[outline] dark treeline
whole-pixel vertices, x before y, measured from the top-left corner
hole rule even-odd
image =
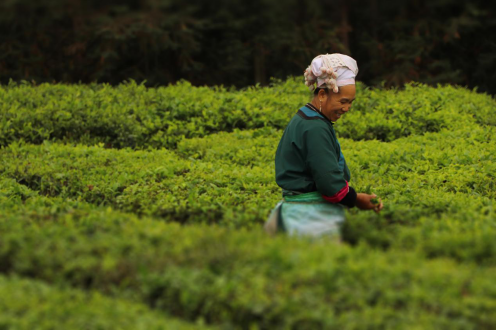
[[[270,77],[285,78],[289,75],[300,75],[316,55],[324,53],[347,53],[357,60],[360,72],[357,78],[369,85],[399,86],[411,80],[432,84],[449,83],[464,85],[494,94],[496,77],[496,2],[484,0],[409,0],[401,1],[369,0],[249,0],[106,0],[0,0],[0,82],[4,84],[10,80],[33,80],[37,82],[108,82],[114,84],[130,78],[140,81],[146,80],[149,86],[163,85],[183,78],[197,85],[233,85],[241,87],[257,83],[268,84]]]

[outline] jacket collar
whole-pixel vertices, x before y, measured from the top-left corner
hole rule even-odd
[[[307,103],[305,106],[310,109],[314,111],[323,116],[323,118],[329,122],[333,127],[334,123],[335,122],[333,122],[329,119],[321,112],[312,104],[311,103]]]

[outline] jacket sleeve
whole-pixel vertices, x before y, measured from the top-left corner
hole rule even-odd
[[[334,203],[338,203],[346,197],[349,192],[348,182],[344,179],[344,173],[340,170],[338,160],[337,147],[335,142],[329,129],[319,124],[311,129],[306,131],[304,136],[306,149],[307,153],[306,158],[306,165],[309,170],[316,185],[317,191],[328,201]]]

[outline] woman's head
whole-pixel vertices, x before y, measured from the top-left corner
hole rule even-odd
[[[331,54],[320,55],[313,59],[311,64],[305,71],[305,83],[311,90],[314,89],[314,99],[312,103],[321,109],[322,113],[328,117],[332,121],[336,121],[351,108],[351,104],[355,98],[355,78],[358,72],[357,64],[355,60],[346,55],[335,53]],[[316,88],[313,87],[316,83]]]
[[[351,108],[352,104],[355,99],[356,90],[354,84],[351,85],[341,86],[337,94],[327,88],[317,88],[314,92],[314,96],[312,104],[316,105],[327,118],[334,122],[341,118],[342,115],[348,112]]]

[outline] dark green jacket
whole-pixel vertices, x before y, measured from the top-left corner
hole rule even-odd
[[[331,121],[314,109],[312,105],[307,105],[299,109],[290,121],[283,134],[278,146],[275,157],[276,183],[285,191],[295,191],[303,193],[317,191],[331,202],[338,202],[348,193],[348,183],[350,179],[350,173],[338,141]]]

